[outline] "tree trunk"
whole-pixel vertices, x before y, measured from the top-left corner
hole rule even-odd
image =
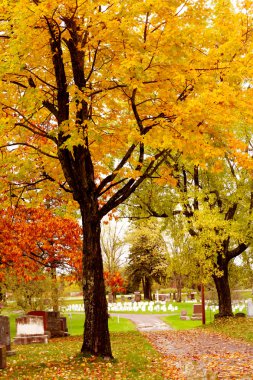
[[[182,277],[180,276],[178,276],[176,280],[177,291],[177,295],[176,300],[177,302],[181,302],[182,300]]]
[[[218,317],[226,317],[233,316],[231,300],[231,295],[229,283],[228,272],[228,262],[224,260],[223,261],[223,262],[219,264],[219,270],[223,271],[223,275],[220,277],[213,275],[213,277],[215,284],[218,296],[219,306],[219,310]]]
[[[81,352],[85,354],[92,354],[112,358],[112,354],[110,340],[108,325],[108,314],[103,273],[103,267],[100,243],[100,222],[99,218],[88,220],[85,214],[87,210],[82,210],[84,238],[83,247],[83,286],[85,313],[85,320],[83,342]]]
[[[151,283],[150,279],[147,277],[145,277],[143,283],[143,287],[144,299],[149,300],[153,301],[152,300]]]
[[[56,271],[56,267],[52,267],[51,270],[51,278],[52,282],[51,287],[51,294],[53,311],[55,312],[59,312],[59,291],[58,287]]]

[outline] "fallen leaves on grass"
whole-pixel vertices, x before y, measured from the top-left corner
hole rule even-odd
[[[211,332],[198,329],[193,330],[157,332],[152,332],[145,334],[154,347],[165,355],[170,366],[172,362],[176,363],[176,367],[181,370],[186,379],[207,378],[209,376],[213,379],[244,379],[251,380],[253,372],[253,345],[228,338],[221,334]]]
[[[108,361],[93,356],[89,357],[84,357],[79,354],[82,341],[82,337],[72,337],[50,340],[49,344],[38,344],[22,346],[15,346],[16,356],[7,358],[8,365],[6,369],[1,371],[1,379],[16,380],[39,380],[43,379],[58,380],[121,380],[140,379],[159,380],[180,379],[184,379],[176,374],[180,371],[172,362],[170,367],[164,360],[162,355],[158,354],[139,332],[133,332],[129,333],[116,333],[111,336],[113,351],[116,359]]]

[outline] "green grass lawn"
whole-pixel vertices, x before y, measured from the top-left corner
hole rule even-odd
[[[67,317],[67,324],[70,336],[82,335],[84,327],[84,317],[85,319],[84,313],[73,313],[69,314],[62,314]],[[121,318],[115,317],[109,317],[109,328],[110,332],[123,332],[136,331],[135,324],[131,321],[127,319],[120,317]],[[10,319],[10,330],[12,339],[16,336],[16,319],[19,315],[13,313],[8,315]]]
[[[230,337],[244,340],[253,343],[253,318],[223,318],[221,319],[215,320],[214,322],[207,326],[206,327],[208,330],[220,333]]]
[[[165,322],[169,324],[172,328],[177,329],[185,329],[197,327],[203,323],[200,321],[184,321],[180,319],[181,310],[186,310],[188,315],[192,316],[193,306],[191,303],[173,303],[174,306],[178,306],[178,311],[164,313],[164,312],[154,314],[168,314],[168,316],[162,318]],[[68,312],[62,314],[67,317],[67,323],[70,335],[82,335],[83,331],[84,321],[84,312]],[[119,315],[119,319],[117,316],[109,318],[109,329],[111,332],[118,331],[132,331],[136,329],[134,324],[130,321],[121,317],[120,316],[123,313],[117,312],[115,314]],[[11,337],[14,338],[16,331],[16,325],[15,320],[21,313],[9,313],[5,312],[4,315],[9,315],[10,319]],[[213,314],[208,310],[206,313],[206,323],[210,323],[213,319]],[[143,314],[142,312],[127,312],[125,313],[138,314]],[[151,312],[146,312],[145,314],[151,314]]]
[[[133,323],[123,318],[113,317],[109,318],[109,326],[113,353],[115,359],[107,361],[93,357],[82,357],[80,353],[84,320],[84,315],[80,313],[72,313],[70,318],[67,314],[70,337],[50,340],[48,344],[38,344],[18,346],[12,345],[12,350],[16,350],[16,355],[7,358],[7,368],[0,371],[0,378],[8,380],[40,380],[44,379],[55,380],[73,379],[78,380],[106,380],[139,379],[160,380],[179,379],[175,365],[171,361],[168,365],[162,356],[154,350],[144,337],[136,329]],[[253,318],[229,318],[214,321],[203,328],[229,336],[245,340],[253,343]],[[169,316],[164,319],[175,328],[180,329],[201,327],[201,321],[183,321],[179,318],[180,310],[177,315]],[[10,317],[12,338],[15,334],[15,319],[18,315],[13,313]],[[189,315],[192,310],[192,305],[189,305]],[[207,315],[207,322],[210,322]]]
[[[193,305],[188,303],[179,303],[177,304],[179,309],[177,313],[177,314],[170,315],[162,318],[164,322],[165,322],[170,325],[173,329],[180,330],[189,329],[201,326],[202,324],[202,320],[182,320],[180,319],[180,315],[182,310],[186,310],[189,317],[191,317],[193,309]],[[211,323],[214,319],[214,313],[209,310],[210,309],[206,310],[206,324],[207,324]]]
[[[17,346],[13,345],[12,349],[16,350],[16,355],[7,358],[7,368],[4,370],[0,370],[0,378],[11,380],[40,380],[44,379],[57,380],[71,379],[80,380],[133,379],[138,379],[161,380],[175,378],[170,376],[176,368],[172,366],[167,366],[162,356],[156,352],[141,334],[135,330],[130,332],[113,332],[111,335],[112,348],[115,359],[107,361],[99,358],[91,357],[83,357],[79,354],[82,342],[82,338],[79,336],[50,340],[48,344],[38,344]]]
[[[67,318],[67,322],[68,328],[70,335],[82,335],[83,331],[84,323],[84,314],[82,313],[72,313],[70,318],[70,314],[64,314]],[[110,317],[109,320],[109,328],[110,332],[124,332],[135,331],[136,329],[134,323],[127,319],[123,318],[114,317]]]

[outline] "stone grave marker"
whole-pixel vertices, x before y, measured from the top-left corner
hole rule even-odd
[[[202,318],[202,305],[200,304],[194,304],[193,307],[193,314],[191,318],[193,320],[201,320]]]
[[[247,305],[247,316],[249,317],[253,317],[253,304],[252,299],[249,299]]]
[[[64,333],[64,336],[69,336],[67,325],[67,318],[65,317],[60,317],[61,327],[61,331],[65,332]]]
[[[11,345],[10,330],[10,326],[9,317],[7,316],[0,316],[0,345],[2,345],[6,346],[6,350],[7,356],[14,355],[15,353],[15,352],[11,350]]]
[[[141,300],[141,293],[139,292],[134,292],[134,301],[136,302],[140,302]]]
[[[43,343],[48,343],[48,337],[45,333],[43,320],[43,316],[26,315],[16,319],[16,323],[17,333],[16,337],[14,339],[14,343],[17,344]]]
[[[35,310],[37,311],[29,311],[27,314],[27,315],[40,316],[43,318],[44,332],[44,333],[49,336],[47,337],[50,338],[51,336],[50,331],[48,329],[48,323],[47,312],[45,311],[37,310],[39,311]]]
[[[6,367],[6,346],[4,345],[0,345],[0,369],[5,369]]]
[[[108,293],[108,301],[109,303],[113,303],[114,301],[113,294],[112,293]]]
[[[60,314],[60,312],[48,311],[47,314],[47,321],[48,331],[50,331],[51,335],[52,338],[57,337],[61,337],[65,336],[65,332],[62,329],[62,324]]]
[[[43,317],[43,321],[45,333],[49,337],[47,338],[56,337],[68,336],[67,320],[65,317],[61,317],[59,312],[39,311],[30,311],[27,315],[32,315],[39,316]]]
[[[190,318],[191,317],[187,316],[187,310],[182,310],[181,312],[180,319],[183,320],[189,320]]]

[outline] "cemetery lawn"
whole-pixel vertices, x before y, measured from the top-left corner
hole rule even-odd
[[[69,379],[95,380],[118,379],[148,379],[152,380],[177,379],[177,370],[173,365],[167,366],[162,355],[156,352],[143,336],[137,331],[129,332],[115,332],[111,334],[112,349],[115,359],[111,360],[105,360],[93,357],[83,357],[79,354],[82,342],[82,338],[78,336],[56,339],[51,339],[48,344],[42,344],[24,345],[18,346],[12,345],[12,349],[16,351],[16,356],[7,357],[7,368],[4,370],[0,370],[0,375],[1,379],[23,380],[60,379],[58,380]]]
[[[70,314],[62,314],[67,317],[67,324],[69,333],[71,336],[82,335],[84,327],[84,317],[85,319],[84,313],[74,313]],[[109,320],[109,328],[110,332],[121,332],[136,331],[136,327],[134,323],[129,320],[124,318],[110,317]],[[20,315],[14,314],[9,314],[10,322],[10,329],[11,339],[15,338],[16,332],[16,318]]]
[[[232,338],[235,338],[243,340],[249,342],[253,343],[253,318],[237,318],[233,317],[235,318],[225,318],[216,320],[205,328],[209,330],[209,331],[216,332]]]

